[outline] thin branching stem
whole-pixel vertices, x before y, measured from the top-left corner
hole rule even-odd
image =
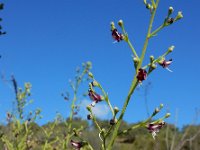
[[[127,107],[131,98],[132,95],[134,91],[138,84],[138,81],[136,76],[138,75],[136,74],[135,74],[130,88],[129,92],[122,109],[121,113],[119,117],[119,119],[116,125],[112,136],[110,142],[108,146],[108,150],[111,150],[113,146],[115,140],[118,134],[118,131],[122,121],[124,115]],[[145,41],[142,51],[142,52],[139,63],[138,62],[137,70],[141,67],[146,51],[148,45],[150,33],[151,33],[153,23],[156,12],[159,2],[159,0],[157,0],[155,5],[155,9],[153,11],[151,15],[151,17],[148,30]]]
[[[131,50],[134,55],[134,57],[139,58],[135,49],[129,39],[127,32],[125,30],[124,25],[122,25],[122,29],[123,33],[125,36],[125,40],[128,44]]]
[[[165,25],[163,24],[159,26],[156,30],[151,33],[149,38],[153,37],[154,35],[155,37],[157,33],[165,27]]]
[[[105,100],[108,105],[109,106],[113,116],[114,116],[114,111],[109,99],[108,95],[99,83],[99,88],[100,88],[105,98]]]
[[[85,74],[87,73],[86,68],[85,68],[79,78],[77,79],[75,87],[73,85],[74,89],[73,87],[74,96],[72,101],[70,114],[68,126],[68,132],[66,140],[66,144],[68,144],[71,136],[70,134],[72,125],[72,122],[74,114],[75,103],[77,100],[77,92],[80,84]]]

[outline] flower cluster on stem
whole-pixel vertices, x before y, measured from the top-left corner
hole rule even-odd
[[[113,39],[117,42],[126,42],[130,48],[133,55],[133,59],[135,71],[130,88],[124,102],[122,109],[120,110],[116,107],[113,108],[110,102],[108,95],[104,90],[101,85],[94,77],[92,73],[89,73],[89,75],[93,81],[89,85],[88,95],[92,101],[92,104],[87,106],[87,109],[89,113],[87,117],[90,120],[92,120],[99,130],[99,137],[102,142],[102,150],[111,150],[117,137],[121,134],[124,134],[130,131],[139,127],[143,127],[147,129],[152,135],[154,139],[159,131],[165,124],[164,119],[168,118],[171,115],[168,113],[163,117],[155,121],[152,121],[152,118],[158,114],[163,107],[162,103],[159,108],[156,108],[150,117],[144,121],[137,124],[132,127],[121,132],[119,132],[119,128],[121,124],[128,105],[135,90],[138,85],[143,83],[147,78],[157,67],[158,64],[163,68],[167,69],[171,71],[168,67],[172,64],[172,59],[166,59],[166,56],[174,51],[174,46],[170,46],[166,52],[158,57],[159,58],[154,58],[154,55],[150,56],[150,61],[147,65],[143,65],[143,61],[146,53],[149,41],[152,37],[156,36],[158,32],[162,30],[163,28],[173,24],[175,22],[183,18],[182,12],[180,10],[175,17],[172,16],[174,12],[173,7],[169,7],[166,18],[164,19],[163,24],[154,30],[153,29],[153,24],[155,16],[160,0],[152,0],[150,1],[144,0],[145,7],[150,11],[150,20],[146,36],[140,57],[130,40],[127,32],[125,28],[123,20],[118,20],[118,24],[121,30],[121,33],[116,27],[114,22],[111,22],[111,35]],[[92,110],[92,107],[95,107],[96,104],[103,101],[106,102],[110,109],[112,113],[112,117],[109,123],[111,127],[107,130],[100,126]],[[101,94],[97,93],[93,88],[98,88],[101,90]],[[109,136],[109,142],[107,139]],[[115,115],[118,114],[118,117]]]

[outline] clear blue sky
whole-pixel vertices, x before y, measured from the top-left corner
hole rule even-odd
[[[126,43],[122,42],[113,45],[110,30],[110,21],[116,21],[123,19],[130,38],[139,54],[143,45],[144,39],[146,33],[150,15],[143,5],[142,0],[138,0],[134,1],[130,0],[123,1],[117,0],[86,1],[76,0],[61,0],[57,1],[37,0],[31,1],[22,0],[18,1],[1,1],[5,3],[5,8],[0,14],[3,19],[2,26],[7,31],[7,35],[0,37],[0,53],[2,57],[0,61],[0,70],[9,78],[11,74],[14,74],[20,86],[25,82],[29,81],[33,84],[32,96],[34,103],[31,107],[40,107],[45,121],[52,120],[57,110],[66,117],[69,107],[59,94],[68,88],[68,79],[73,77],[75,68],[83,62],[90,60],[93,64],[93,72],[97,80],[101,82],[103,86],[109,94],[112,104],[121,107],[129,89],[130,83],[134,70],[132,66],[131,52]],[[165,108],[161,116],[169,109],[173,116],[168,121],[173,123],[175,119],[175,110],[178,109],[178,125],[181,126],[192,122],[195,112],[195,108],[200,108],[200,100],[199,93],[200,87],[198,75],[200,74],[199,59],[200,54],[199,49],[200,22],[199,17],[200,13],[199,9],[200,1],[194,0],[190,1],[172,0],[161,0],[159,9],[154,22],[154,29],[160,25],[166,15],[169,6],[173,6],[175,10],[174,17],[180,9],[184,15],[184,19],[163,30],[155,37],[150,41],[146,60],[148,60],[148,56],[152,54],[156,57],[163,53],[171,45],[175,45],[175,50],[168,58],[173,58],[174,62],[170,67],[173,71],[173,74],[160,67],[147,79],[153,83],[148,96],[149,109],[152,110],[161,103],[165,104]],[[140,92],[133,96],[124,119],[129,122],[134,122],[146,118],[144,99]],[[0,114],[1,121],[5,116],[5,112],[11,108],[14,97],[13,91],[2,81],[0,81]]]

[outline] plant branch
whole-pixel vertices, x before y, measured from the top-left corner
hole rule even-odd
[[[119,119],[114,130],[114,132],[111,138],[110,142],[108,146],[108,150],[112,150],[111,149],[113,146],[115,140],[117,136],[119,128],[121,123],[126,110],[127,106],[129,103],[131,97],[134,91],[138,84],[138,81],[136,76],[138,75],[136,74],[133,79],[128,95],[126,99],[120,115],[119,118]],[[152,13],[150,21],[148,30],[145,41],[144,46],[142,52],[142,56],[141,54],[140,60],[137,67],[137,70],[141,67],[146,51],[149,39],[149,36],[151,32],[152,26],[154,19],[156,11],[158,6],[159,0],[156,1],[156,6]]]

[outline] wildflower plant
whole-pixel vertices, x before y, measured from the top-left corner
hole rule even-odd
[[[32,103],[32,100],[28,100],[31,95],[31,87],[32,87],[30,83],[25,83],[24,85],[24,89],[20,88],[17,87],[17,82],[14,77],[15,76],[12,76],[12,80],[15,91],[16,97],[16,110],[13,111],[15,112],[7,112],[7,116],[8,126],[10,127],[9,134],[7,133],[2,133],[1,137],[0,138],[1,140],[4,144],[4,149],[13,150],[22,150],[31,149],[33,145],[32,145],[31,141],[33,141],[32,137],[33,135],[32,126],[36,121],[37,119],[43,117],[40,115],[41,111],[40,109],[36,109],[34,112],[30,111],[31,112],[26,113],[25,108],[28,104]]]
[[[90,105],[87,106],[88,114],[87,118],[95,124],[99,131],[99,137],[102,141],[101,146],[102,150],[110,150],[112,149],[116,139],[119,135],[127,133],[132,130],[140,127],[145,128],[151,133],[155,140],[156,135],[159,131],[165,124],[164,120],[170,116],[170,113],[168,113],[161,118],[156,120],[154,118],[160,111],[163,107],[163,104],[159,104],[161,105],[153,111],[149,118],[146,119],[146,120],[134,125],[130,128],[123,131],[119,131],[120,126],[122,122],[123,118],[132,96],[137,86],[147,79],[147,75],[148,76],[156,69],[158,65],[169,70],[168,67],[172,64],[172,59],[167,60],[165,57],[169,54],[175,49],[173,45],[168,48],[165,53],[156,58],[152,55],[148,64],[144,65],[143,62],[147,49],[148,44],[150,39],[157,35],[162,29],[173,24],[177,21],[183,18],[182,12],[180,10],[175,17],[171,17],[174,15],[174,11],[173,7],[169,7],[166,17],[163,19],[163,23],[157,28],[154,30],[152,29],[155,16],[160,0],[152,0],[150,1],[144,0],[144,4],[147,9],[150,13],[150,20],[148,29],[140,57],[130,40],[123,21],[119,20],[118,24],[120,28],[121,32],[117,29],[114,22],[111,22],[111,34],[115,42],[126,42],[129,46],[132,52],[133,56],[133,63],[135,70],[131,85],[123,106],[120,111],[118,107],[111,105],[109,97],[107,93],[98,81],[90,71],[89,75],[92,81],[89,85],[88,95],[92,101]],[[110,120],[110,128],[106,129],[100,125],[96,118],[92,108],[96,105],[102,101],[106,102],[109,107],[112,114],[112,118]],[[93,149],[91,145],[80,138],[79,141],[71,141],[71,143],[75,149],[79,150],[80,149],[84,149],[86,148]],[[100,88],[101,93],[97,93],[95,90]]]
[[[73,81],[70,80],[69,82],[72,90],[73,92],[73,97],[71,102],[71,106],[69,118],[70,119],[66,120],[65,124],[67,128],[67,133],[64,139],[63,144],[63,149],[69,149],[69,144],[71,144],[73,146],[77,145],[79,147],[77,143],[70,138],[74,137],[78,137],[79,139],[79,135],[83,129],[83,127],[78,128],[80,129],[72,128],[72,125],[74,117],[78,114],[79,109],[79,105],[77,104],[78,96],[78,91],[80,87],[80,84],[84,81],[90,79],[87,76],[87,75],[90,70],[92,66],[92,63],[88,61],[88,62],[82,64],[82,68],[77,67],[76,72],[75,80]],[[69,101],[70,100],[70,96],[68,92],[66,94],[62,94],[65,100]],[[83,145],[82,143],[81,145]]]

